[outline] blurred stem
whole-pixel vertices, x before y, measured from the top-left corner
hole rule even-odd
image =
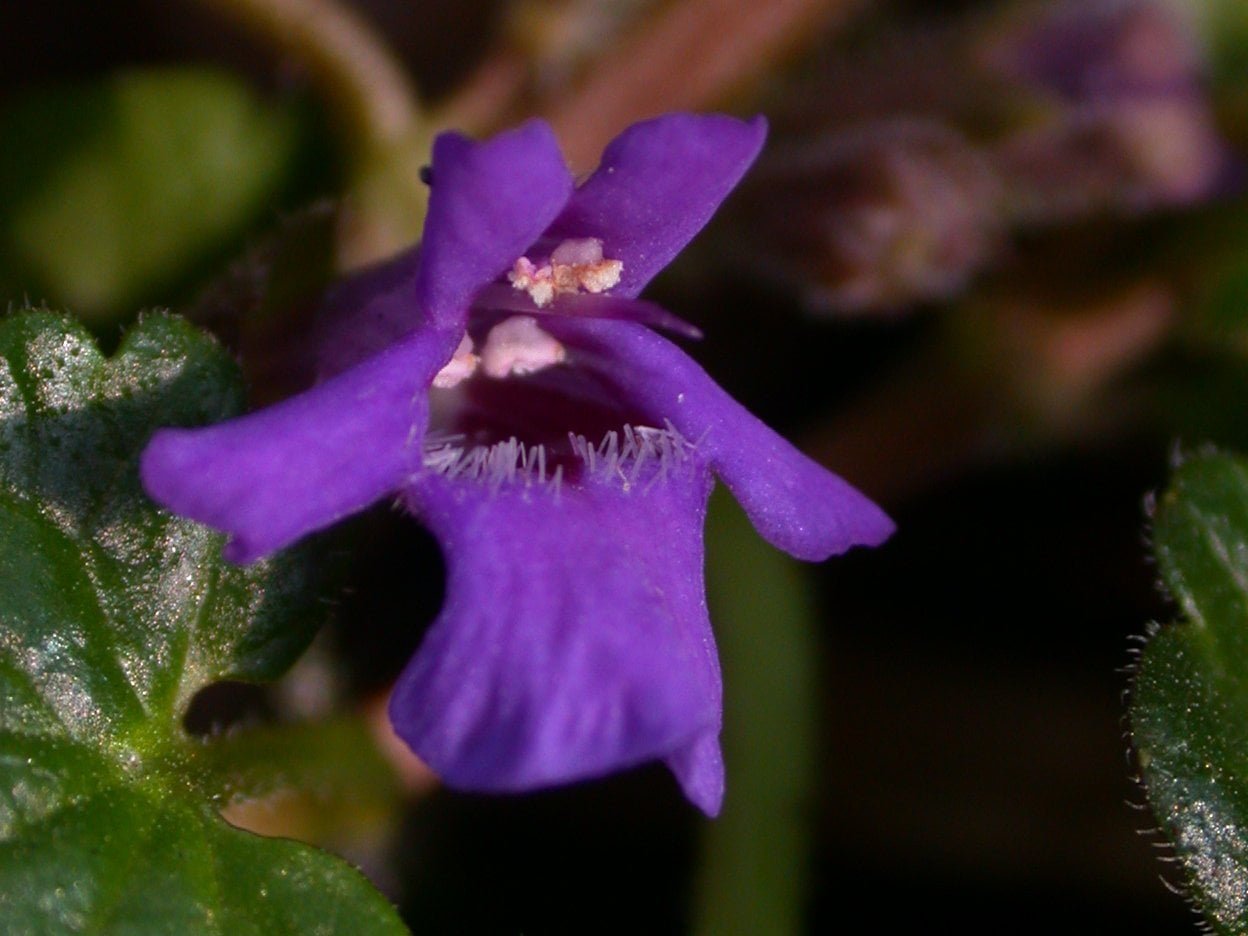
[[[450,99],[442,103],[434,119],[436,125],[472,133],[484,133],[498,126],[516,103],[525,88],[530,68],[529,63],[520,51],[507,44],[497,49],[482,62]]]
[[[748,0],[683,0],[647,18],[644,29],[607,50],[589,69],[581,86],[557,100],[547,113],[572,167],[592,167],[605,143],[630,122],[666,111],[699,109],[718,104],[752,79],[765,72],[796,45],[823,35],[820,28],[857,5],[858,0],[772,0],[762,4]]]
[[[572,87],[559,86],[537,108],[553,124],[568,161],[577,170],[595,164],[604,145],[629,123],[667,111],[702,109],[720,105],[772,69],[781,57],[826,36],[826,28],[856,9],[862,0],[771,0],[762,4],[745,0],[678,0],[636,19],[635,27],[616,40],[604,43],[600,55],[577,68],[585,77]],[[445,126],[467,127],[477,132],[488,131],[518,116],[516,112],[533,74],[532,50],[526,55],[512,35],[487,57],[474,76],[440,111],[436,122]]]
[[[804,452],[863,487],[866,494],[889,506],[982,464],[1077,443],[1105,444],[1144,427],[1148,411],[1132,375],[1163,348],[1177,327],[1180,298],[1164,279],[1148,276],[1113,286],[1083,287],[1092,295],[1077,302],[1019,291],[950,310],[938,341],[918,350],[875,387],[802,441]]]
[[[707,527],[707,581],[727,689],[723,743],[729,778],[724,813],[706,828],[694,916],[696,933],[719,936],[800,933],[811,837],[818,696],[815,663],[818,656],[814,605],[807,580],[798,564],[761,541],[741,509],[721,490],[712,498]]]
[[[409,137],[421,119],[415,93],[401,66],[360,17],[331,0],[199,0],[203,4],[244,25],[269,44],[298,59],[320,85],[350,141],[359,149],[385,149]]]
[[[875,500],[889,507],[959,474],[980,461],[992,458],[1010,443],[992,428],[1010,424],[1011,407],[1005,389],[967,372],[956,363],[943,347],[926,347],[895,368],[887,378],[802,440],[802,450],[853,482]]]
[[[354,266],[389,255],[419,237],[427,195],[418,172],[427,155],[429,138],[418,97],[402,66],[368,24],[348,8],[331,0],[198,0],[202,4],[247,28],[265,43],[296,59],[309,73],[325,97],[337,126],[339,141],[348,158],[350,213],[340,248],[340,266]]]
[[[343,715],[329,719],[289,725],[272,725],[240,729],[209,739],[194,751],[197,766],[216,788],[226,790],[232,798],[244,799],[264,796],[288,787],[306,787],[322,790],[340,790],[362,786],[368,789],[397,790],[397,778],[378,749],[370,726],[363,717]]]

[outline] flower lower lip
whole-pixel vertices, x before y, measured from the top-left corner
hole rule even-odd
[[[560,465],[574,477],[579,471],[580,462],[575,456],[573,438],[584,437],[593,446],[612,433],[648,423],[644,413],[634,412],[604,392],[589,373],[570,365],[550,367],[540,373],[497,380],[477,375],[452,389],[431,394],[430,442],[433,450],[456,448],[466,455],[476,449],[490,449],[513,442],[526,450],[540,448],[552,471]]]
[[[472,305],[472,311],[480,313],[515,313],[538,317],[550,315],[564,317],[606,319],[633,322],[664,330],[692,340],[700,340],[704,335],[696,326],[676,316],[654,303],[642,300],[606,295],[584,294],[560,296],[545,308],[540,308],[524,294],[503,283],[492,283],[477,293]]]

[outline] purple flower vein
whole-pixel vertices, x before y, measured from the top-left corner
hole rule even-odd
[[[713,816],[723,800],[721,680],[703,586],[703,520],[715,477],[729,487],[768,542],[809,561],[885,540],[893,525],[873,503],[780,438],[724,393],[702,369],[653,327],[690,333],[690,327],[636,296],[709,220],[755,158],[765,138],[765,121],[677,114],[632,126],[609,145],[595,174],[576,187],[548,126],[536,120],[480,143],[447,133],[434,143],[429,211],[421,244],[384,265],[349,279],[328,296],[319,341],[322,381],[296,397],[236,420],[207,428],[161,430],[143,454],[142,476],[149,494],[165,507],[228,532],[227,559],[248,563],[392,494],[438,537],[449,576],[443,609],[395,687],[389,710],[396,732],[452,786],[479,791],[519,791],[592,777],[651,760],[664,760],[694,804]]]

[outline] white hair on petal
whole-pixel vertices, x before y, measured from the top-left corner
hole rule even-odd
[[[626,425],[619,431],[609,430],[595,446],[583,435],[569,433],[568,439],[572,456],[581,462],[587,475],[600,482],[616,482],[625,493],[644,481],[644,490],[668,479],[674,472],[687,465],[697,446],[685,437],[668,421],[664,428]],[[462,436],[444,436],[427,440],[423,461],[424,468],[450,479],[482,483],[494,489],[517,484],[549,488],[558,496],[563,479],[564,464],[549,465],[552,459],[545,445],[525,445],[514,437],[491,444],[465,445]]]

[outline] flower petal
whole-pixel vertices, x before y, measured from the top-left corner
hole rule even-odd
[[[635,297],[654,276],[665,267],[704,226],[745,173],[761,149],[768,129],[764,117],[747,122],[721,115],[672,114],[630,126],[607,146],[598,169],[575,193],[548,233],[551,243],[567,238],[596,237],[602,241],[605,256],[624,261],[621,283],[611,291],[625,297]]]
[[[666,758],[665,762],[676,778],[687,798],[711,818],[717,816],[721,810],[725,789],[725,769],[718,734],[707,732],[690,744]]]
[[[714,744],[722,721],[720,675],[704,599],[702,529],[711,479],[704,466],[692,460],[652,482],[624,486],[618,477],[589,473],[577,482],[482,480],[428,473],[411,486],[406,502],[440,539],[449,569],[445,607],[394,690],[389,710],[397,733],[452,786],[476,791],[520,791],[593,777],[658,758],[681,757],[688,746]],[[717,810],[723,781],[717,794],[702,771],[690,796],[708,813]]]
[[[316,354],[317,375],[322,379],[339,373],[375,355],[425,323],[425,317],[417,302],[415,281],[420,262],[420,250],[418,244],[387,260],[349,275],[331,287],[320,304],[311,344]]]
[[[462,329],[473,293],[508,269],[558,216],[572,192],[572,181],[549,125],[535,119],[480,144],[454,132],[439,135],[433,146],[431,193],[413,299],[434,325]]]
[[[511,312],[537,317],[548,315],[622,320],[635,322],[695,340],[703,338],[702,330],[676,316],[657,304],[644,300],[613,295],[580,293],[560,296],[547,306],[539,308],[527,295],[501,283],[496,283],[486,287],[477,294],[475,307],[484,311],[497,312]]]
[[[143,454],[140,467],[143,483],[150,496],[171,511],[203,522],[233,535],[223,554],[232,562],[248,563],[366,506],[399,487],[407,476],[420,468],[421,444],[428,406],[425,391],[438,368],[451,356],[458,335],[433,331],[414,334],[370,360],[275,406],[218,425],[193,429],[165,429],[156,433]]]
[[[565,344],[576,362],[590,368],[612,384],[619,398],[659,426],[666,420],[693,442],[744,508],[754,525],[768,542],[798,558],[819,561],[858,545],[876,546],[890,536],[895,526],[882,510],[846,482],[803,454],[737,403],[679,348],[645,327],[626,322],[577,320],[549,317],[542,327]]]

